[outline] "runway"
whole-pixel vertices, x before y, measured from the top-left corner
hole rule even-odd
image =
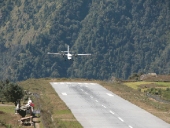
[[[170,128],[170,124],[167,123],[153,115],[122,98],[120,97],[96,83],[86,83],[66,82],[52,82],[50,83],[60,97],[66,104],[72,112],[75,117],[81,124],[84,128]]]

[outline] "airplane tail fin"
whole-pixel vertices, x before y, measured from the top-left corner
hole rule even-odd
[[[69,53],[69,46],[68,44],[67,51],[62,51],[60,52],[65,52]]]
[[[68,44],[67,48],[68,54],[69,52],[69,46]]]

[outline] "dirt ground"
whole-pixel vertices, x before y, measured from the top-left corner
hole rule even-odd
[[[170,75],[158,75],[156,76],[150,76],[143,79],[143,80],[150,81],[170,81]]]
[[[2,104],[0,104],[0,106],[14,106],[14,105]]]
[[[159,87],[167,87],[163,85],[157,85],[153,83],[151,84],[146,84],[138,85],[138,87],[143,89],[146,88]]]
[[[39,121],[41,119],[37,118],[33,118],[34,123],[35,121],[35,126],[36,128],[40,128]]]
[[[14,126],[14,127],[18,127],[20,123],[18,120],[20,120],[21,116],[20,118],[20,115],[13,113],[7,113],[0,111],[0,117],[3,117],[0,119],[4,122],[2,123],[9,124],[10,124]]]

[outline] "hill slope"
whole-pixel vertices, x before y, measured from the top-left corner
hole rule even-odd
[[[0,1],[0,54],[0,79],[10,78],[12,80],[22,80],[30,78],[53,77],[68,77],[73,78],[75,77],[82,78],[106,79],[112,76],[127,79],[132,73],[141,71],[145,73],[151,72],[155,72],[159,74],[166,74],[170,73],[170,37],[170,0],[164,0],[161,1],[157,0],[106,0],[100,1],[102,0],[71,0],[23,0],[19,2],[15,0],[9,0],[5,1]],[[66,45],[70,45],[71,49],[70,50],[76,53],[92,53],[92,57],[79,57],[73,62],[65,62],[63,58],[45,54],[48,52],[58,52],[66,49]]]

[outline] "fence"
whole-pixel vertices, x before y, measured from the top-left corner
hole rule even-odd
[[[150,93],[146,93],[147,96],[152,98],[156,100],[157,101],[165,103],[169,103],[170,105],[170,101],[163,100],[161,99],[157,96],[151,95]]]

